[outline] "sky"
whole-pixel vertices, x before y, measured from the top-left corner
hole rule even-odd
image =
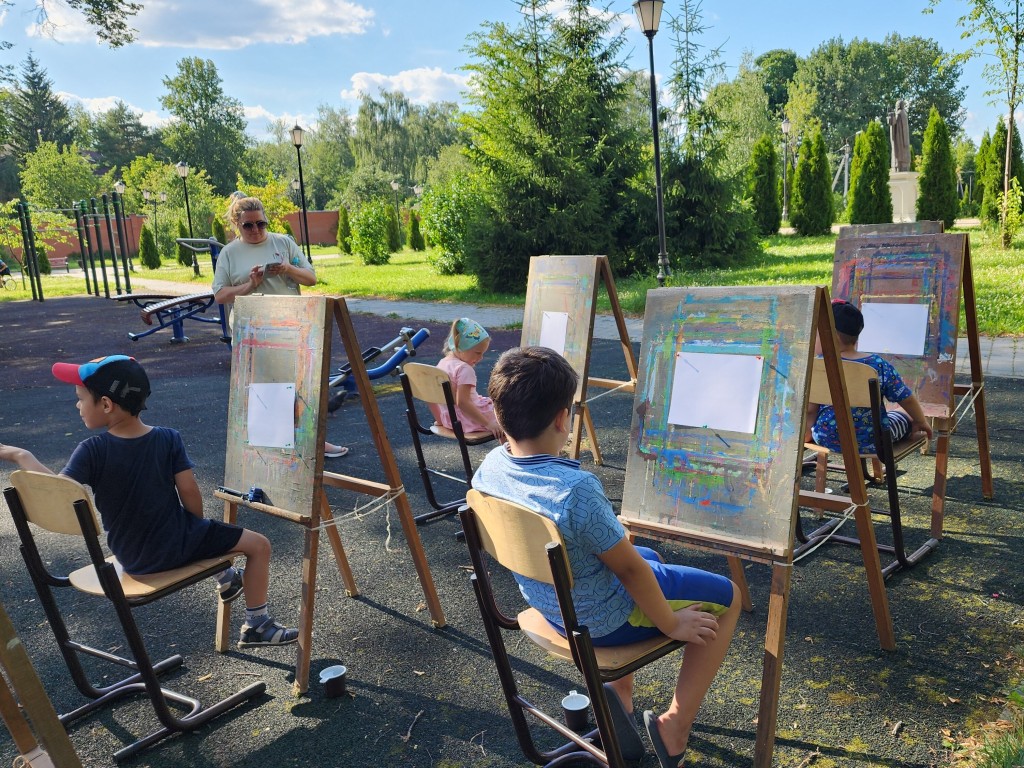
[[[0,61],[20,65],[31,49],[60,95],[94,112],[105,111],[122,99],[150,126],[160,125],[170,117],[160,106],[164,78],[176,75],[176,61],[191,55],[214,60],[225,92],[243,104],[251,136],[267,140],[267,124],[275,119],[309,128],[319,104],[356,111],[361,91],[375,96],[379,89],[400,90],[416,103],[444,100],[460,101],[465,87],[468,37],[489,22],[517,20],[519,7],[511,0],[162,0],[141,0],[145,8],[130,23],[138,32],[136,43],[113,51],[100,43],[79,14],[52,0],[44,0],[54,26],[48,36],[36,26],[35,0],[12,0],[0,12],[0,40],[12,41],[14,48],[0,52]],[[930,16],[922,13],[929,0],[785,0],[703,0],[706,45],[720,46],[731,77],[745,51],[757,55],[773,48],[788,48],[803,56],[832,36],[880,41],[890,32],[934,38],[946,52],[966,49],[955,21],[967,10],[964,0],[943,0]],[[977,143],[983,131],[994,127],[999,110],[991,104],[978,60],[965,65],[962,83],[967,87],[965,132]],[[647,70],[647,43],[638,26],[629,0],[617,0],[608,7],[626,27],[628,66]],[[659,77],[668,72],[673,53],[663,18],[662,33],[655,37],[655,66]],[[678,0],[668,0],[664,14],[679,13]],[[555,10],[564,0],[552,0]]]

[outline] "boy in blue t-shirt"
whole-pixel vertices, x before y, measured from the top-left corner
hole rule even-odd
[[[92,488],[110,549],[128,574],[144,574],[173,569],[194,561],[236,552],[246,555],[246,568],[227,568],[216,576],[221,601],[230,602],[245,591],[246,615],[238,644],[240,648],[296,643],[298,630],[283,627],[269,616],[267,604],[271,543],[259,533],[203,517],[203,500],[179,432],[172,429],[146,426],[139,417],[151,390],[144,368],[131,357],[113,354],[81,365],[56,362],[51,370],[57,379],[76,386],[77,408],[86,428],[107,430],[80,442],[61,473]],[[0,460],[13,462],[22,469],[53,473],[27,450],[0,443]]]
[[[840,354],[843,359],[867,364],[876,370],[881,394],[887,402],[899,404],[894,408],[883,412],[882,424],[889,432],[894,444],[912,432],[923,432],[931,439],[932,430],[917,399],[896,370],[889,362],[877,354],[857,352],[858,338],[864,327],[864,317],[859,309],[845,300],[837,299],[831,302]],[[807,423],[814,442],[835,451],[841,450],[834,408],[829,405],[810,404],[808,408]],[[870,408],[856,407],[851,410],[860,453],[874,453],[876,449]]]
[[[643,713],[647,731],[663,768],[678,768],[700,705],[729,647],[740,607],[736,586],[727,578],[693,568],[665,564],[654,550],[634,546],[627,537],[597,477],[580,469],[579,462],[558,457],[571,432],[573,399],[578,375],[561,355],[544,347],[526,347],[505,351],[492,370],[488,387],[498,421],[509,442],[488,453],[471,482],[481,492],[521,504],[554,520],[562,534],[574,578],[573,595],[580,623],[588,627],[596,647],[625,644],[662,634],[687,643],[670,707],[665,714]],[[645,753],[632,714],[633,674],[605,685],[624,759],[636,761]],[[520,576],[516,578],[524,598],[561,632],[558,604],[552,587]]]

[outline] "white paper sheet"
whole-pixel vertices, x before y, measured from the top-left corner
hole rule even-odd
[[[560,355],[564,354],[569,317],[568,313],[543,311],[541,324],[540,337],[538,345],[552,349]]]
[[[864,316],[865,326],[859,338],[858,350],[862,352],[872,352],[880,354],[893,354],[913,356],[924,356],[929,316],[929,305],[920,303],[909,304],[895,303],[874,303],[866,302],[860,307]]]
[[[717,431],[728,431],[753,434],[755,429],[764,359],[755,355],[710,354],[679,352],[677,356],[673,381],[668,421],[674,425],[702,427]]]
[[[279,448],[294,448],[295,412],[295,383],[254,383],[249,385],[248,400],[248,443],[255,446]]]

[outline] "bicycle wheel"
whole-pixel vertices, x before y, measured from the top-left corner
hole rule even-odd
[[[15,290],[17,287],[17,281],[11,275],[5,275],[1,278],[2,280],[4,288],[10,290]]]

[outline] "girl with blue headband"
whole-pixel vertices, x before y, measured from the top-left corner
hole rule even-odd
[[[496,419],[491,399],[478,394],[475,366],[480,362],[488,350],[490,339],[488,332],[477,322],[469,318],[459,318],[453,324],[445,343],[445,356],[437,365],[450,377],[456,406],[456,412],[466,434],[474,432],[491,432],[499,441],[504,438]],[[440,408],[433,414],[442,427],[452,429],[451,419],[446,409]]]

